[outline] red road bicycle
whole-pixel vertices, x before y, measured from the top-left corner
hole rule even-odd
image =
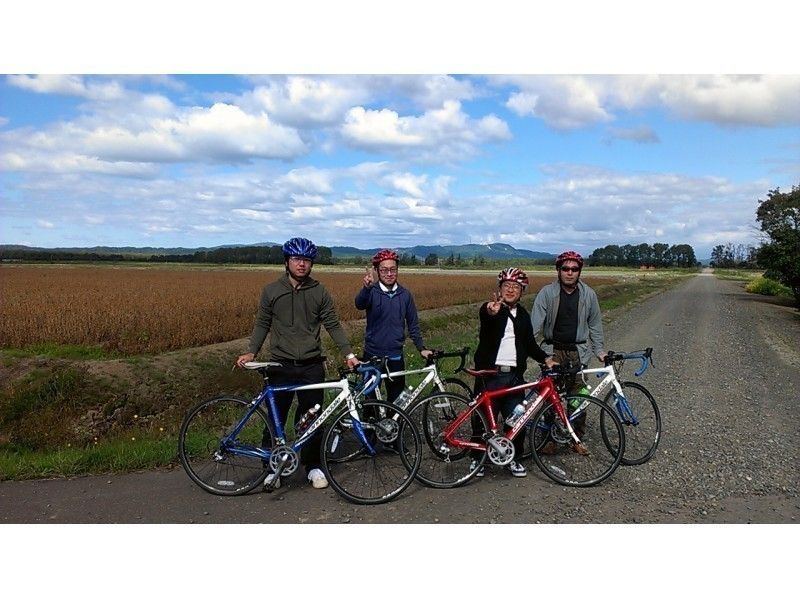
[[[577,408],[569,411],[558,387],[561,377],[577,372],[559,367],[543,370],[538,380],[511,387],[481,391],[474,399],[448,393],[436,393],[416,403],[408,414],[424,437],[428,450],[423,449],[422,461],[416,478],[425,485],[438,488],[453,488],[464,484],[475,476],[487,460],[496,465],[505,466],[515,459],[514,437],[532,420],[529,433],[533,435],[534,461],[547,477],[562,485],[584,487],[595,485],[609,477],[620,464],[625,444],[623,427],[612,407],[593,397],[586,396]],[[492,403],[495,398],[515,393],[524,393],[523,412],[502,425],[495,416]],[[467,370],[472,376],[495,375],[495,370]]]

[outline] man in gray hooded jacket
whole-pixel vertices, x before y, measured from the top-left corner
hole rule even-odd
[[[562,364],[570,362],[574,365],[581,364],[588,367],[592,353],[602,361],[606,354],[604,347],[604,340],[601,315],[597,295],[593,289],[579,279],[584,261],[580,254],[573,251],[566,251],[558,256],[556,263],[558,280],[542,288],[536,296],[531,313],[532,326],[535,335],[542,334],[543,340],[540,344],[543,350],[551,354],[556,361]],[[573,384],[569,392],[575,392],[580,388],[581,384]]]

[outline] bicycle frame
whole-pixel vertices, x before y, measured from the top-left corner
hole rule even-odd
[[[459,352],[453,353],[443,353],[429,364],[423,367],[418,369],[389,372],[387,367],[383,366],[385,371],[380,376],[381,380],[409,375],[425,373],[426,375],[423,379],[410,394],[409,405],[413,403],[429,385],[433,382],[440,391],[445,388],[443,380],[439,374],[436,359],[451,357],[461,357],[461,365],[454,371],[457,372],[463,369],[468,351],[466,347]],[[377,400],[382,400],[382,396],[379,384],[374,391]]]
[[[357,394],[353,396],[346,375],[337,381],[329,381],[318,383],[295,385],[271,386],[266,383],[259,395],[250,403],[250,407],[244,417],[221,442],[229,453],[269,460],[272,454],[271,450],[258,447],[240,447],[235,444],[236,437],[259,406],[266,401],[270,417],[275,427],[276,445],[280,447],[287,445],[283,424],[278,413],[275,397],[276,393],[309,390],[340,389],[338,395],[290,446],[295,451],[301,448],[332,414],[336,413],[344,402],[351,415],[356,433],[370,455],[374,455],[375,451],[364,434],[359,415],[356,408],[356,397],[370,392],[372,386],[380,383],[380,372],[371,366],[360,366],[359,371],[364,375]],[[244,364],[247,369],[257,369],[265,364]]]
[[[603,394],[609,386],[613,385],[615,392],[614,405],[622,420],[629,422],[634,425],[638,425],[639,421],[631,409],[627,401],[622,387],[617,376],[617,371],[612,362],[603,367],[582,369],[578,372],[586,384],[586,375],[595,374],[602,379],[589,394],[591,396],[602,400]],[[652,360],[652,349],[648,349],[631,353],[616,354],[618,360],[623,361],[627,359],[640,359],[643,365],[633,374],[638,377],[644,373],[648,366],[648,360]]]
[[[524,412],[511,428],[502,435],[509,440],[513,440],[519,432],[527,423],[543,406],[547,402],[551,403],[557,416],[565,426],[576,443],[581,443],[560,400],[560,396],[551,375],[545,372],[540,379],[511,387],[481,391],[468,409],[461,412],[443,431],[444,440],[448,445],[466,449],[487,450],[486,444],[463,440],[454,437],[455,432],[476,409],[481,408],[486,416],[489,424],[489,431],[493,434],[497,434],[498,422],[491,407],[494,399],[501,396],[527,391],[524,399],[529,402]],[[493,438],[489,437],[485,442],[500,450],[501,448],[493,443]],[[581,407],[572,414],[578,413]],[[530,399],[536,394],[535,400]]]

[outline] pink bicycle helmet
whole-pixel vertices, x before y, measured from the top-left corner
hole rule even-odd
[[[503,282],[510,281],[520,284],[523,290],[527,288],[529,281],[525,272],[518,268],[513,267],[502,270],[498,275],[498,287],[502,285]]]
[[[372,258],[372,262],[373,266],[377,267],[382,261],[387,260],[394,260],[395,262],[399,262],[399,258],[398,254],[394,251],[389,249],[380,249]]]
[[[582,257],[579,253],[570,250],[562,253],[557,257],[555,262],[556,268],[560,268],[561,265],[566,261],[573,261],[577,262],[579,267],[582,269],[584,265],[584,261]]]

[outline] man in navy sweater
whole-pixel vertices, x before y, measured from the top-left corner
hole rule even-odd
[[[405,370],[403,351],[407,327],[409,335],[417,349],[425,359],[433,352],[425,349],[419,325],[417,312],[412,293],[397,283],[398,271],[398,254],[390,249],[382,249],[375,254],[372,259],[373,268],[366,273],[363,280],[363,287],[355,297],[355,305],[358,310],[366,310],[366,325],[364,358],[388,357],[387,365],[389,372]],[[388,400],[393,401],[403,390],[406,380],[402,376],[386,380]]]

